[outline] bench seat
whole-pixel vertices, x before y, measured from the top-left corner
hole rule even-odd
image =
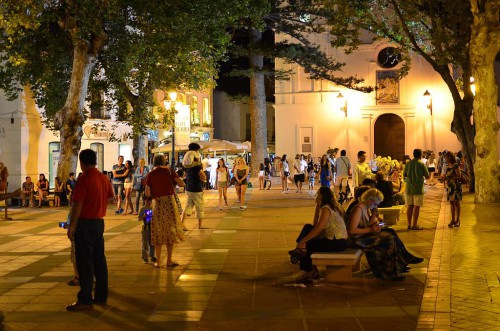
[[[391,207],[379,208],[378,209],[378,213],[383,216],[383,219],[386,224],[386,225],[390,226],[392,225],[396,225],[399,220],[399,216],[402,210],[404,205],[395,205]]]
[[[363,251],[359,249],[347,249],[340,252],[323,252],[313,253],[311,256],[313,264],[317,266],[326,266],[326,278],[328,282],[347,282],[352,280],[352,272],[359,270],[360,260]]]

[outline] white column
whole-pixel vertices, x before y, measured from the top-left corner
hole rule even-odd
[[[403,114],[405,125],[405,154],[407,154],[411,156],[413,151],[415,148],[415,113],[413,112],[409,112]]]
[[[373,155],[374,147],[373,143],[374,139],[373,134],[373,122],[372,124],[373,114],[371,113],[363,113],[362,116],[362,125],[361,129],[362,135],[362,141],[361,146],[367,146],[362,148],[366,151],[366,153],[368,158],[369,158]]]

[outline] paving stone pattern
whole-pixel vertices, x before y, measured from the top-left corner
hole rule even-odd
[[[230,330],[405,330],[428,329],[485,330],[498,328],[499,287],[496,269],[499,264],[498,241],[500,230],[497,205],[475,206],[470,195],[465,198],[461,228],[447,229],[449,210],[443,199],[443,186],[428,187],[419,223],[424,231],[407,231],[405,214],[395,228],[409,249],[426,260],[414,267],[403,282],[385,282],[374,278],[367,270],[366,260],[362,260],[362,268],[350,283],[327,283],[323,280],[303,287],[293,281],[301,274],[296,265],[290,263],[286,252],[293,247],[296,236],[304,223],[313,221],[314,197],[306,192],[283,195],[276,184],[276,189],[261,191],[255,186],[247,192],[248,209],[241,212],[236,204],[234,189],[229,190],[230,209],[218,210],[218,197],[215,191],[205,191],[207,230],[198,230],[195,217],[187,219],[187,240],[175,247],[174,258],[181,265],[171,272],[164,267],[155,270],[150,264],[142,264],[140,252],[141,223],[133,216],[115,216],[111,205],[106,220],[106,252],[109,270],[110,294],[107,307],[95,306],[92,311],[69,313],[63,307],[75,300],[78,289],[65,284],[72,278],[72,267],[69,257],[70,244],[63,229],[57,228],[57,222],[65,220],[68,208],[23,209],[12,212],[13,221],[0,221],[0,330]]]

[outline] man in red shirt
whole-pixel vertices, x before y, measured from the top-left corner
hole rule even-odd
[[[73,190],[70,225],[68,229],[68,236],[70,240],[74,240],[75,248],[76,262],[81,289],[78,294],[76,302],[66,306],[66,311],[76,311],[92,309],[92,303],[106,305],[108,293],[108,274],[106,258],[104,254],[104,222],[103,218],[106,214],[108,200],[112,199],[114,195],[112,186],[108,178],[96,169],[96,153],[89,148],[80,152],[79,159],[83,174],[79,177]],[[96,281],[94,299],[92,295],[94,276]]]

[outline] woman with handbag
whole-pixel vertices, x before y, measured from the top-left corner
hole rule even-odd
[[[163,155],[156,155],[154,159],[154,169],[148,175],[146,179],[145,194],[146,198],[152,198],[151,242],[155,247],[157,262],[153,263],[155,268],[160,268],[162,246],[166,244],[167,250],[167,269],[172,270],[180,264],[173,261],[172,258],[174,244],[184,240],[183,227],[181,220],[181,211],[175,199],[175,184],[183,188],[185,184],[178,176],[175,172],[169,170],[165,165],[165,159]]]
[[[139,203],[142,196],[142,206],[146,205],[145,204],[144,197],[144,192],[145,180],[149,172],[149,168],[145,166],[145,160],[144,158],[140,158],[139,162],[139,166],[137,167],[135,172],[134,175],[134,191],[136,191],[136,211],[134,214],[136,215],[139,210]]]

